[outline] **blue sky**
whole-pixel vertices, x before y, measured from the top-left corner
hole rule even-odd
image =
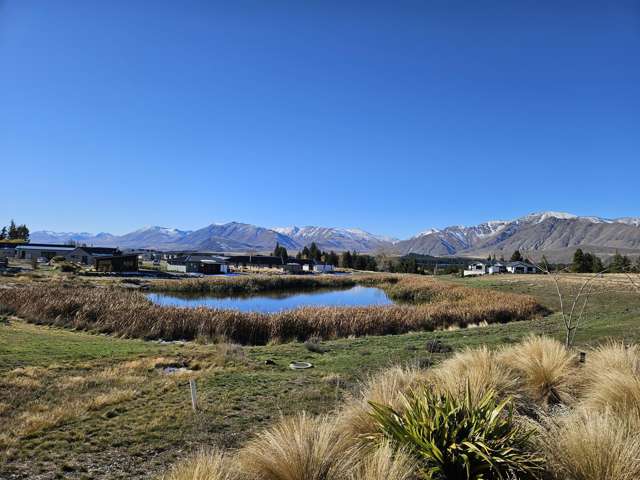
[[[36,229],[125,232],[149,224],[191,229],[215,222],[235,220],[267,226],[297,225],[356,226],[377,233],[406,237],[425,228],[520,216],[532,211],[557,210],[612,217],[640,215],[640,3],[614,1],[581,2],[335,1],[48,1],[0,0],[0,162],[3,175],[0,209],[0,224],[12,217]]]

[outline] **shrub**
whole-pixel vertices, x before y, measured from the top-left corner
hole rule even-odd
[[[474,399],[471,388],[468,383],[463,399],[453,395],[433,393],[427,388],[404,398],[405,406],[403,413],[385,405],[372,404],[374,411],[373,416],[383,434],[401,446],[407,448],[418,460],[421,477],[427,479],[435,478],[451,480],[474,479],[534,478],[542,469],[542,459],[529,452],[533,431],[516,424],[508,399],[498,403],[492,390],[478,400]]]
[[[309,351],[314,353],[318,353],[322,354],[327,352],[327,348],[321,345],[321,338],[317,337],[318,336],[313,336],[307,340],[304,344],[305,348]]]
[[[163,480],[240,480],[240,475],[233,467],[229,458],[219,451],[214,449],[210,451],[201,451],[187,458],[173,467],[163,478]]]
[[[523,392],[538,405],[544,407],[561,403],[566,404],[572,401],[575,384],[577,360],[574,354],[558,341],[547,337],[531,336],[518,344],[504,349],[499,356],[500,361],[504,362],[507,366],[514,370],[515,376],[519,376]]]
[[[581,409],[552,421],[543,435],[543,442],[549,469],[557,479],[586,480],[635,480],[640,478],[640,435],[637,417],[620,417],[606,411],[600,412]]]
[[[355,456],[349,453],[344,439],[337,430],[335,422],[324,416],[314,418],[304,414],[284,419],[272,427],[260,433],[241,450],[238,456],[242,471],[253,480],[337,480],[345,478],[354,466]]]

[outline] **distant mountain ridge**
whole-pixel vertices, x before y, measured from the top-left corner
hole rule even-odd
[[[194,231],[186,231],[157,226],[147,227],[119,236],[103,233],[96,235],[84,233],[37,231],[31,233],[31,241],[35,243],[67,243],[72,242],[97,246],[117,246],[121,248],[144,248],[166,250],[194,250],[228,252],[245,252],[250,251],[265,252],[272,251],[277,243],[292,251],[297,251],[314,242],[323,250],[370,252],[392,245],[394,239],[374,235],[359,229],[350,229],[308,226],[304,227],[282,227],[268,228],[237,222],[230,222],[223,224],[212,224]]]
[[[616,219],[609,219],[598,217],[582,217],[562,212],[541,212],[531,214],[512,220],[496,220],[469,227],[461,226],[453,226],[440,230],[432,229],[407,240],[400,241],[395,246],[397,252],[402,254],[415,253],[437,256],[457,255],[481,257],[489,255],[508,256],[515,250],[538,252],[543,252],[552,260],[565,261],[569,259],[577,247],[581,247],[598,254],[609,255],[617,250],[627,253],[640,253],[640,218],[627,217]]]
[[[382,251],[399,254],[415,253],[436,256],[457,256],[480,257],[488,255],[509,256],[515,249],[544,252],[550,258],[556,260],[568,260],[578,246],[598,254],[608,255],[617,251],[634,254],[640,253],[640,217],[627,217],[612,219],[590,216],[579,216],[562,212],[538,212],[512,220],[493,220],[473,226],[451,226],[441,229],[431,228],[405,240],[376,235],[357,228],[341,228],[310,226],[299,227],[295,226],[267,228],[239,222],[212,224],[198,230],[188,231],[155,226],[147,227],[122,235],[42,231],[32,232],[31,239],[34,243],[66,243],[72,241],[82,244],[101,246],[117,246],[121,248],[147,248],[163,250],[196,250],[226,252],[270,252],[277,242],[291,251],[297,251],[314,241],[321,249],[338,251],[353,250],[371,253]]]

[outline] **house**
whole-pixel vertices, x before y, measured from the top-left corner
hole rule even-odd
[[[463,276],[477,276],[484,275],[488,273],[488,262],[473,262],[466,267],[463,272]]]
[[[186,273],[217,274],[228,273],[228,266],[226,257],[207,255],[194,254],[185,257],[169,260],[167,264],[167,271]]]
[[[16,258],[27,260],[42,258],[49,260],[57,256],[66,256],[77,247],[70,245],[42,244],[28,243],[30,244],[20,244],[15,247],[16,255],[15,253]]]
[[[16,248],[17,244],[13,242],[0,242],[0,258],[7,258],[11,257],[12,258],[16,256]]]
[[[509,273],[520,274],[531,274],[538,273],[539,269],[533,265],[529,263],[522,261],[516,261],[514,262],[507,262],[506,268]]]
[[[510,262],[494,261],[477,261],[469,264],[463,272],[463,276],[472,276],[487,275],[506,273],[519,274],[538,273],[538,270],[535,266],[523,261]]]
[[[235,268],[277,268],[281,269],[288,261],[280,257],[260,255],[242,255],[238,256],[232,256],[228,257],[228,263]]]
[[[105,257],[110,257],[117,256],[121,254],[120,250],[116,248],[106,247],[94,247],[80,246],[82,247],[77,247],[66,255],[66,257],[69,261],[86,265],[95,265],[98,258]]]
[[[284,273],[297,274],[302,273],[303,269],[301,263],[291,262],[284,265],[281,265],[281,268]]]
[[[331,264],[317,264],[313,265],[313,272],[316,273],[333,273],[334,271],[334,266]]]
[[[101,272],[116,272],[120,273],[127,272],[138,272],[138,256],[134,254],[130,254],[128,255],[99,255],[94,258],[94,263],[96,271]]]

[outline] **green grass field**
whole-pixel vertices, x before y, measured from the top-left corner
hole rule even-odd
[[[514,342],[531,333],[547,334],[562,339],[565,335],[557,312],[542,319],[460,330],[338,340],[323,342],[324,353],[312,353],[301,343],[233,348],[218,345],[170,344],[123,339],[28,324],[16,318],[0,326],[0,414],[0,478],[155,478],[185,453],[206,445],[236,448],[255,431],[282,415],[304,410],[316,413],[331,410],[371,372],[393,364],[415,364],[423,366],[438,362],[446,355],[427,352],[427,341],[437,338],[455,350],[483,344],[494,346]],[[640,340],[640,294],[618,283],[603,285],[593,297],[584,322],[575,340],[581,349],[612,336],[632,343]],[[450,279],[472,287],[531,294],[552,310],[558,310],[552,283],[543,277],[505,276],[479,279]],[[175,364],[194,368],[194,374],[164,375],[158,366]],[[199,411],[192,412],[187,378],[197,378]],[[312,361],[314,369],[299,371],[289,370],[288,363],[294,360]],[[276,365],[264,364],[268,358]]]

